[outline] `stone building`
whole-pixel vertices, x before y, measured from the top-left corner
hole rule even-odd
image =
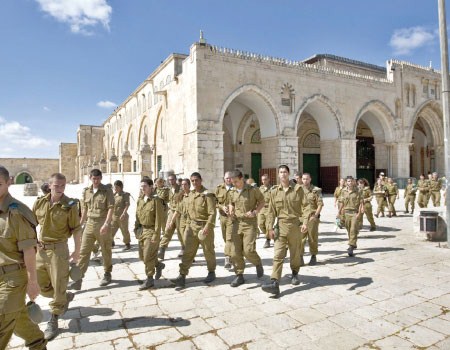
[[[51,174],[59,171],[59,159],[24,158],[0,158],[0,164],[8,169],[10,176],[15,184],[19,184],[48,181]]]
[[[110,179],[138,178],[143,175],[154,177],[169,170],[180,176],[187,176],[195,170],[203,175],[206,186],[210,187],[220,182],[225,170],[237,168],[257,180],[265,171],[276,181],[276,166],[286,164],[293,170],[311,173],[315,184],[323,187],[326,193],[334,190],[339,177],[350,175],[367,178],[372,183],[381,170],[397,179],[434,171],[444,172],[444,144],[440,73],[431,68],[389,59],[384,67],[326,54],[317,55],[303,61],[293,61],[209,45],[203,39],[192,45],[188,54],[172,54],[149,76],[109,115],[101,126],[80,126],[78,133],[77,153],[74,172],[80,181],[85,181],[90,169],[97,167],[103,169]]]

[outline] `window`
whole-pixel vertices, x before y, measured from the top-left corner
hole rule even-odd
[[[157,158],[157,174],[159,177],[159,174],[162,169],[162,155],[158,155]]]
[[[149,91],[148,98],[148,109],[150,109],[152,104],[152,96],[150,92]]]
[[[137,161],[135,160],[133,160],[133,172],[137,172]]]

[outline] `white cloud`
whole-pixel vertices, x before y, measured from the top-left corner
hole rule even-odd
[[[13,151],[17,152],[21,150],[29,150],[44,147],[48,147],[53,144],[49,141],[36,135],[32,134],[30,128],[21,124],[16,121],[8,121],[1,117],[0,118],[0,138],[3,144],[8,145],[8,149],[1,149],[2,152],[9,153]]]
[[[432,43],[438,35],[437,30],[431,30],[421,26],[415,26],[417,27],[405,28],[395,30],[390,40],[390,46],[394,48],[394,53],[398,55],[408,55],[414,50],[424,46]]]
[[[87,35],[93,35],[92,28],[99,24],[103,25],[109,31],[109,23],[111,19],[112,8],[108,4],[106,0],[36,0],[40,5],[42,10],[61,22],[69,24],[72,32]]]
[[[97,104],[98,107],[112,109],[110,108],[114,108],[118,105],[117,104],[111,101],[107,100],[105,101],[99,101]]]
[[[43,110],[47,112],[50,111],[52,110],[48,107],[46,106],[43,106]]]

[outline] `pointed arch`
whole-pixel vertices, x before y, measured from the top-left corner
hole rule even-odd
[[[412,120],[411,125],[408,131],[407,139],[411,141],[413,134],[415,125],[420,116],[425,120],[429,127],[431,131],[433,140],[435,145],[440,145],[444,144],[443,123],[443,115],[442,108],[439,103],[434,100],[427,100],[420,105],[415,112]]]
[[[359,121],[362,120],[370,127],[375,138],[382,140],[382,142],[394,142],[396,139],[395,129],[397,124],[395,116],[391,110],[386,104],[379,100],[371,100],[364,104],[357,113],[354,125],[353,124],[352,136],[356,138],[357,129]],[[376,118],[371,118],[372,115]]]

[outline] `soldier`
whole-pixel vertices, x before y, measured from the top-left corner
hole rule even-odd
[[[341,178],[339,181],[339,186],[336,187],[334,193],[334,205],[336,208],[342,191],[345,187],[345,179]]]
[[[261,182],[262,184],[259,188],[264,197],[265,203],[264,207],[260,211],[258,217],[258,224],[259,228],[264,235],[266,239],[263,248],[269,248],[270,246],[271,239],[269,235],[269,228],[267,225],[267,210],[269,206],[270,196],[270,190],[269,175],[265,174],[261,176]]]
[[[130,205],[130,194],[123,191],[123,182],[117,179],[114,183],[114,201],[115,201],[112,219],[111,228],[113,247],[114,245],[114,237],[120,227],[120,229],[123,236],[123,242],[125,245],[123,251],[131,250],[131,242],[129,228],[129,216],[127,212]]]
[[[396,214],[395,205],[395,200],[399,198],[399,193],[398,188],[396,183],[394,183],[392,178],[388,178],[387,183],[385,186],[387,190],[388,196],[389,210],[388,217],[397,216]]]
[[[105,286],[111,283],[112,261],[112,237],[110,229],[114,205],[114,195],[111,188],[101,183],[102,177],[102,172],[98,169],[92,169],[90,173],[90,178],[92,185],[84,189],[82,197],[83,208],[82,212],[81,225],[86,223],[82,237],[80,257],[78,264],[82,273],[83,278],[88,267],[90,255],[94,248],[95,241],[99,242],[103,256],[104,276],[100,282],[100,286]],[[70,289],[81,290],[82,279],[79,280],[72,282],[69,286]]]
[[[43,333],[35,323],[29,318],[25,304],[25,293],[33,301],[39,294],[40,290],[36,272],[36,255],[37,237],[35,228],[37,224],[33,214],[27,206],[13,198],[9,193],[9,187],[11,183],[8,170],[0,165],[0,349],[5,349],[13,333],[26,340],[25,346],[35,350],[46,349],[46,341]]]
[[[184,250],[184,245],[182,236],[180,230],[180,221],[178,217],[172,225],[166,225],[166,228],[164,228],[164,234],[162,238],[160,244],[159,257],[162,261],[164,258],[165,252],[176,228],[179,241],[181,245],[181,250],[178,257],[182,257]],[[180,188],[177,183],[176,175],[172,174],[168,176],[168,181],[170,185],[168,200],[168,206],[169,210],[168,212],[167,223],[173,222],[171,221],[176,212],[177,202],[179,198]]]
[[[347,250],[349,256],[353,256],[354,254],[353,250],[357,248],[357,239],[359,232],[359,226],[358,219],[363,215],[364,211],[364,206],[362,196],[360,192],[357,188],[354,180],[352,176],[348,176],[346,180],[346,188],[342,191],[340,200],[342,204],[341,207],[341,214],[344,218],[344,224],[346,228],[348,234],[349,240],[349,246]]]
[[[50,193],[51,189],[50,191],[49,183],[45,182],[40,186],[42,187],[40,187],[43,194],[43,196],[44,196]]]
[[[238,169],[230,174],[234,188],[230,193],[230,200],[229,211],[230,215],[233,220],[232,243],[231,248],[232,256],[232,260],[235,267],[236,278],[230,283],[231,287],[237,287],[245,282],[243,275],[245,267],[244,257],[256,266],[257,276],[259,278],[263,276],[264,272],[261,259],[256,250],[256,239],[258,234],[257,219],[258,214],[265,204],[264,197],[259,190],[248,183],[244,184],[243,175]]]
[[[410,178],[409,178],[404,192],[405,206],[405,213],[409,213],[408,208],[409,210],[409,206],[411,206],[411,214],[413,214],[415,205],[415,201],[417,188],[413,182],[414,181]]]
[[[438,178],[438,176],[437,172],[433,172],[431,180],[429,181],[430,193],[429,191],[433,204],[433,206],[436,207],[440,206],[441,193],[440,192],[442,188],[442,180]]]
[[[300,261],[301,265],[304,265],[304,261],[303,257],[306,243],[306,239],[308,241],[311,257],[309,264],[311,266],[316,265],[317,261],[318,247],[318,229],[320,221],[320,214],[323,204],[321,189],[311,184],[311,177],[309,173],[303,173],[301,181],[304,194],[302,204],[302,225],[301,230]]]
[[[417,202],[420,208],[426,208],[427,206],[427,196],[430,188],[429,187],[429,183],[427,179],[426,181],[424,174],[420,174],[419,180],[417,184],[417,188],[419,192]]]
[[[360,190],[361,191],[364,208],[364,212],[370,224],[370,231],[375,231],[376,229],[375,221],[374,221],[371,201],[373,197],[372,196],[372,192],[368,183],[367,179],[363,178],[358,180],[359,191]],[[363,215],[360,216],[359,225],[359,229],[362,229],[363,223]]]
[[[33,207],[33,212],[40,227],[37,261],[37,276],[42,295],[53,300],[49,303],[51,314],[51,318],[44,333],[46,340],[53,340],[58,334],[58,318],[67,311],[69,303],[73,300],[74,294],[66,291],[69,277],[69,258],[73,263],[77,263],[80,255],[81,239],[81,230],[77,201],[67,197],[64,193],[66,182],[65,176],[60,173],[53,173],[49,182],[50,193],[36,200]],[[68,238],[73,235],[75,247],[74,251],[69,257]]]
[[[168,221],[166,231],[167,233],[167,229],[172,228],[176,223],[178,219],[179,223],[179,229],[180,229],[179,233],[181,236],[184,243],[185,237],[184,233],[188,222],[188,217],[186,205],[187,201],[187,197],[189,196],[191,183],[189,179],[186,178],[181,180],[181,190],[176,197],[178,197],[175,212],[170,221]]]
[[[165,232],[165,228],[167,223],[168,208],[169,198],[170,191],[168,187],[165,186],[165,182],[163,178],[156,178],[155,181],[156,189],[155,187],[156,193],[161,200],[162,200],[164,208],[164,218],[161,229],[161,236],[164,236]],[[164,258],[164,253],[161,249],[158,254],[158,258],[161,260],[165,259]]]
[[[374,187],[373,193],[375,196],[377,203],[377,211],[375,215],[378,219],[379,216],[384,217],[385,202],[386,192],[387,194],[387,189],[383,182],[383,181],[381,177],[377,179],[377,182]]]
[[[202,184],[202,179],[200,173],[194,171],[190,178],[193,188],[188,197],[186,204],[188,216],[188,225],[185,231],[185,250],[180,265],[179,276],[175,279],[171,281],[178,287],[185,288],[185,278],[188,273],[197,252],[199,244],[202,246],[208,270],[208,274],[203,283],[209,283],[215,280],[216,260],[214,246],[214,231],[216,216],[216,200],[214,194],[206,189]]]
[[[288,249],[290,253],[290,265],[292,272],[291,284],[298,285],[300,282],[298,275],[300,268],[300,238],[301,236],[299,219],[302,215],[301,204],[303,200],[303,188],[298,184],[292,184],[289,180],[289,167],[286,165],[279,165],[278,170],[280,184],[271,190],[268,214],[268,226],[270,227],[269,234],[275,240],[274,249],[273,268],[270,283],[262,285],[262,290],[275,295],[279,294],[279,281],[281,277],[283,262]],[[277,237],[275,237],[275,231],[277,231]]]
[[[431,190],[431,182],[433,177],[431,172],[428,172],[427,176],[428,178],[429,190],[426,195],[425,203],[425,207],[427,207],[430,200],[432,191]]]
[[[160,239],[161,226],[164,221],[164,207],[161,199],[153,193],[153,181],[148,178],[141,180],[140,188],[143,195],[138,200],[136,212],[135,233],[139,243],[139,256],[145,265],[145,270],[147,278],[139,288],[139,290],[145,290],[154,286],[154,282],[153,275],[157,281],[161,276],[162,270],[166,266],[158,260],[157,256]]]
[[[231,255],[231,243],[232,221],[228,214],[228,197],[229,193],[233,186],[230,175],[231,172],[227,171],[224,175],[224,182],[216,187],[215,191],[215,195],[217,203],[217,208],[220,216],[219,217],[221,228],[222,235],[224,242],[225,246],[224,250],[225,260],[224,268],[228,269],[232,268],[230,257]]]
[[[294,182],[300,185],[302,184],[301,178],[302,180],[302,174],[301,174],[297,171],[295,171],[294,174]]]

